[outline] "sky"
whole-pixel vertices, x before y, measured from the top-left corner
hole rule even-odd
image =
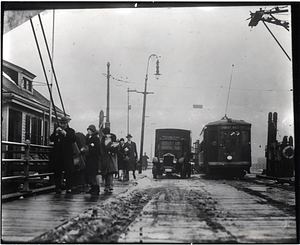
[[[252,124],[252,157],[263,157],[267,138],[268,112],[278,112],[278,141],[282,141],[284,135],[293,135],[293,101],[292,64],[262,22],[252,28],[248,26],[250,14],[262,8],[267,10],[276,6],[244,6],[152,8],[121,8],[97,9],[67,9],[55,10],[53,29],[53,10],[46,10],[40,14],[50,49],[53,53],[54,68],[66,111],[72,118],[70,125],[75,131],[86,133],[86,128],[91,124],[99,125],[99,114],[102,109],[106,115],[107,101],[107,63],[110,62],[110,120],[111,130],[119,138],[125,138],[127,134],[127,119],[128,89],[143,92],[147,76],[147,91],[154,94],[147,94],[144,145],[144,152],[153,157],[155,128],[176,128],[192,130],[192,142],[197,140],[202,129],[209,122],[220,120],[225,114],[231,118],[245,121]],[[34,88],[49,98],[44,75],[30,23],[29,21],[3,35],[3,59],[22,67],[36,75]],[[143,93],[129,92],[130,116],[129,131],[137,145],[139,151],[141,136]],[[267,24],[270,29],[287,53],[291,58],[291,32],[278,25]],[[37,15],[32,19],[43,55],[49,81],[51,77],[51,68],[46,51],[38,18]],[[161,75],[156,80],[156,58],[148,58],[153,54],[157,55],[159,62],[159,71]],[[276,15],[277,19],[290,21],[290,9],[288,13]],[[56,86],[53,91],[55,104],[61,108]],[[202,109],[192,107],[194,105],[202,105]]]

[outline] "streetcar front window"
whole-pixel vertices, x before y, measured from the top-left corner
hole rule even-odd
[[[236,131],[220,131],[220,146],[223,147],[230,147],[239,146],[240,144],[240,131],[234,130]]]
[[[250,144],[250,131],[245,131],[244,129],[241,133],[242,135],[241,139],[242,141],[242,145],[246,146]]]
[[[209,141],[211,146],[217,146],[217,131],[211,131],[209,137],[210,135]]]

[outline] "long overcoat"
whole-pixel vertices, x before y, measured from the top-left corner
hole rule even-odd
[[[96,132],[90,135],[87,135],[86,140],[86,148],[87,150],[85,156],[86,154],[86,163],[85,172],[90,175],[97,175],[99,168],[99,164],[101,151],[100,146],[100,139],[98,136],[98,132]]]
[[[126,151],[125,150],[126,147],[124,143],[123,147],[120,143],[118,153],[118,169],[121,170],[127,170],[128,166],[128,159],[126,159],[126,157],[128,158],[128,155]]]
[[[52,170],[57,171],[61,171],[63,170],[69,173],[77,171],[74,165],[74,155],[73,148],[72,144],[76,142],[75,132],[72,128],[68,127],[64,130],[66,131],[66,136],[65,136],[61,134],[56,134],[55,130],[51,135],[50,137],[50,141],[54,143],[53,149],[52,150],[50,154],[50,164],[52,168]]]
[[[109,173],[115,174],[118,173],[118,169],[117,156],[118,148],[115,148],[110,145],[112,144],[107,144],[107,136],[103,135],[100,142],[101,156],[101,174],[102,176],[106,176]],[[113,134],[108,135],[110,136],[112,140],[111,142],[116,142],[116,136]]]
[[[136,164],[138,157],[136,143],[132,141],[130,142],[132,143],[126,142],[125,145],[128,149],[128,154],[129,158],[128,165],[128,171],[132,171],[136,170]]]

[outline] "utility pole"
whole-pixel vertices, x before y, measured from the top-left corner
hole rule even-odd
[[[138,173],[142,173],[142,160],[143,152],[144,134],[145,117],[146,105],[146,95],[149,94],[153,94],[153,92],[147,92],[148,71],[149,66],[149,62],[151,58],[155,58],[157,60],[156,63],[156,75],[158,80],[159,72],[159,57],[155,54],[151,54],[148,59],[146,72],[145,81],[145,85],[144,92],[139,92],[142,93],[144,96],[143,102],[142,121],[141,134],[140,153],[140,165],[138,171]]]
[[[53,19],[52,36],[52,63],[54,59],[54,33],[55,17],[55,10],[53,10]],[[50,103],[49,110],[49,136],[50,136],[52,132],[51,133],[52,117],[52,112],[53,108],[52,107],[52,103]],[[52,69],[51,75],[50,90],[52,94],[53,78],[53,71]],[[48,138],[47,141],[49,144]]]
[[[143,104],[142,120],[141,135],[140,152],[140,165],[138,171],[140,173],[142,173],[142,159],[143,153],[144,135],[145,121],[146,101],[146,95],[149,94],[154,94],[154,92],[147,92],[147,85],[148,75],[146,75],[145,83],[145,87],[144,92],[139,92],[137,93],[142,93],[144,95]]]
[[[135,90],[130,90],[128,86],[127,93],[128,91],[127,109],[127,136],[129,133],[129,112],[131,109],[131,105],[129,103],[129,92],[137,92],[137,90],[133,89]]]
[[[110,89],[109,91],[110,85],[109,86],[110,82],[109,83],[110,76],[110,64],[111,63],[107,62],[107,103],[106,116],[106,120],[105,127],[106,127],[110,128],[109,113],[109,101]]]
[[[284,53],[291,62],[291,59],[287,53],[271,31],[265,22],[266,22],[284,27],[288,32],[289,30],[289,22],[287,21],[283,21],[278,19],[273,15],[288,12],[288,9],[284,9],[287,7],[275,7],[269,10],[262,10],[262,8],[254,13],[253,14],[250,10],[250,16],[247,20],[251,19],[248,25],[248,26],[253,27],[258,25],[259,21],[262,21],[266,28],[272,36]]]

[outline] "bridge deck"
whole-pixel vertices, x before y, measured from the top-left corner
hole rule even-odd
[[[56,194],[55,192],[23,198],[9,202],[2,203],[2,242],[6,243],[25,242],[25,243],[38,236],[66,222],[70,219],[91,208],[100,202],[117,195],[126,190],[135,183],[133,182],[120,182],[116,180],[115,181],[113,194],[105,195],[103,191],[105,189],[101,186],[99,196],[92,196],[89,194]]]

